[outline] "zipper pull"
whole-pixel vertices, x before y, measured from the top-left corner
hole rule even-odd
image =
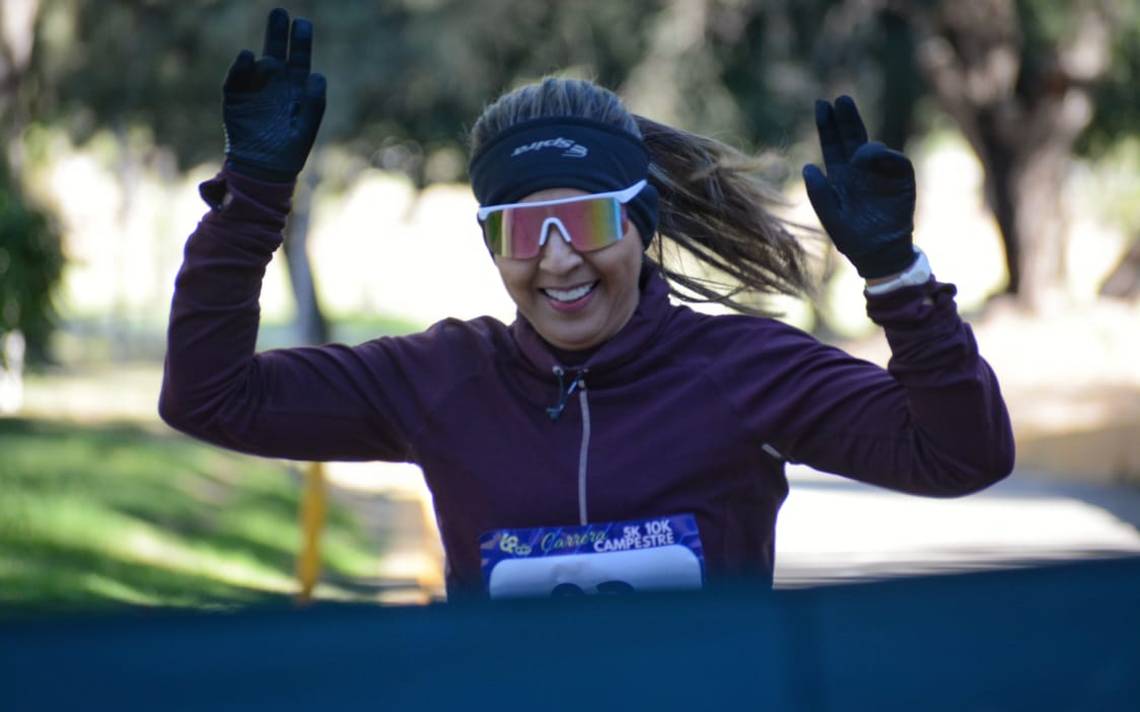
[[[548,415],[552,421],[556,421],[561,415],[565,409],[571,396],[580,386],[584,385],[584,376],[588,369],[582,369],[575,374],[572,381],[567,384],[564,380],[565,371],[559,366],[555,366],[551,369],[558,379],[559,398],[556,404],[546,409]]]

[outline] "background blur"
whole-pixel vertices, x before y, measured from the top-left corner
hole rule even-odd
[[[781,524],[778,580],[790,585],[831,577],[935,569],[940,561],[1010,560],[1140,548],[1140,95],[1140,5],[1130,0],[753,0],[534,1],[530,0],[326,0],[285,6],[316,23],[314,69],[329,77],[329,105],[317,144],[298,185],[284,249],[271,264],[263,292],[263,348],[415,331],[445,316],[513,318],[513,310],[480,241],[465,175],[465,129],[500,92],[551,73],[591,78],[620,92],[634,111],[765,155],[768,175],[788,196],[787,218],[816,226],[798,177],[802,163],[819,160],[812,119],[814,98],[855,96],[874,136],[912,156],[920,182],[916,237],[940,278],[959,286],[959,304],[1001,380],[1018,435],[1019,470],[1007,488],[979,504],[946,505],[862,490],[838,491],[833,479],[798,471]],[[175,435],[156,420],[165,320],[183,243],[205,209],[195,187],[219,168],[222,156],[220,81],[239,48],[260,50],[265,14],[276,2],[132,0],[5,0],[0,5],[0,112],[5,149],[0,176],[0,601],[13,609],[131,604],[225,606],[286,596],[292,593],[300,472],[294,465],[230,455]],[[325,538],[324,598],[420,600],[440,595],[440,557],[431,529],[431,508],[415,467],[361,465],[331,467],[334,504]],[[864,314],[860,279],[841,257],[819,248],[820,299],[814,304],[781,300],[786,320],[884,365],[890,353]],[[855,538],[840,518],[854,508],[883,524]],[[931,543],[913,544],[913,532],[933,532]]]

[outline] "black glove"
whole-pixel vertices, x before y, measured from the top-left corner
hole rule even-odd
[[[255,61],[252,51],[242,49],[229,69],[223,87],[223,111],[226,139],[227,166],[236,172],[262,180],[291,183],[302,169],[316,136],[325,108],[326,81],[322,74],[309,74],[313,27],[308,20],[297,18],[290,24],[289,14],[278,7],[270,12],[267,20],[263,56]]]
[[[851,97],[840,96],[833,106],[825,101],[817,101],[815,115],[827,176],[815,165],[806,165],[802,172],[810,201],[821,223],[836,246],[853,264],[864,279],[878,278],[899,273],[911,266],[916,258],[912,238],[916,191],[913,166],[906,156],[877,142],[868,142],[867,132]]]

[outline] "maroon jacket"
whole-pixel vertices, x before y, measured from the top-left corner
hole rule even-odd
[[[922,495],[953,496],[974,492],[1002,478],[1012,469],[1014,448],[1010,424],[995,376],[979,354],[971,330],[956,314],[954,286],[933,281],[868,298],[868,314],[885,329],[893,354],[888,370],[850,356],[776,320],[743,316],[709,316],[669,303],[667,285],[650,264],[642,273],[640,304],[629,323],[577,368],[560,365],[555,354],[523,318],[508,326],[494,319],[443,320],[420,334],[375,339],[355,347],[336,345],[255,352],[261,280],[282,233],[292,186],[271,185],[225,172],[202,188],[215,205],[188,241],[173,300],[160,413],[171,426],[218,445],[259,455],[310,460],[378,460],[415,462],[422,467],[434,498],[447,558],[449,592],[481,586],[479,535],[488,530],[642,518],[692,512],[698,521],[710,580],[736,574],[772,576],[776,514],[788,491],[783,463],[793,461],[883,487]],[[547,410],[562,400],[565,407],[556,419]]]

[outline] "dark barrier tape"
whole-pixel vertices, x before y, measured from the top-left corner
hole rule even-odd
[[[1140,563],[1140,557],[1026,569],[775,592],[743,587],[708,593],[560,600],[537,600],[411,608],[320,606],[303,610],[250,610],[233,614],[166,613],[103,618],[0,622],[0,681],[5,709],[101,708],[142,709],[309,709],[355,705],[386,709],[514,708],[582,711],[625,705],[632,709],[992,709],[1131,709],[1140,695]]]

